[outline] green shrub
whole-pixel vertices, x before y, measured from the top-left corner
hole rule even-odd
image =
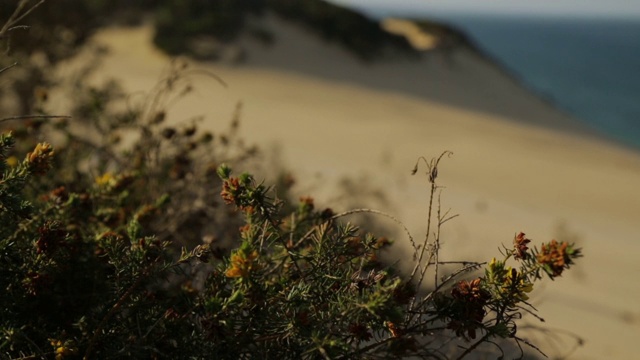
[[[292,212],[282,212],[282,202],[271,198],[270,189],[254,181],[252,175],[231,176],[231,170],[223,165],[217,170],[222,182],[221,198],[244,214],[244,224],[236,235],[240,244],[229,256],[214,257],[209,244],[202,244],[189,251],[185,248],[179,257],[172,253],[169,243],[145,235],[145,219],[162,216],[163,199],[130,213],[117,205],[136,181],[124,175],[102,180],[82,194],[59,189],[31,204],[20,198],[21,190],[33,176],[44,176],[54,153],[47,144],[40,144],[20,163],[4,170],[0,191],[2,202],[2,284],[5,290],[0,299],[3,309],[0,322],[5,341],[1,349],[8,357],[57,355],[61,358],[83,354],[85,358],[147,357],[194,358],[213,356],[220,358],[340,358],[435,356],[444,339],[454,335],[473,342],[461,355],[465,355],[481,344],[502,338],[528,344],[517,335],[516,322],[524,312],[535,311],[526,301],[535,281],[546,275],[552,279],[562,274],[581,253],[570,245],[553,241],[531,250],[523,233],[516,235],[513,248],[505,249],[503,259],[490,261],[483,276],[454,283],[456,273],[435,284],[435,289],[425,295],[418,295],[428,268],[435,267],[439,238],[427,239],[416,251],[416,266],[409,277],[378,261],[379,252],[391,245],[388,240],[361,232],[356,226],[338,221],[347,214],[334,214],[329,210],[315,210],[312,199],[304,198]],[[1,137],[3,160],[14,141],[9,134]],[[475,262],[460,269],[459,274],[484,266]],[[435,189],[436,170],[435,164],[429,173]],[[516,268],[505,265],[508,259],[515,259]],[[448,219],[437,218],[437,227]]]

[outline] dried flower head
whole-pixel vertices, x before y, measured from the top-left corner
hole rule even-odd
[[[192,250],[191,255],[196,258],[200,261],[206,263],[208,263],[211,252],[210,245],[208,244],[201,244],[197,246]]]
[[[457,336],[462,336],[472,339],[476,339],[476,330],[481,328],[483,319],[486,314],[485,306],[490,299],[490,295],[486,290],[482,289],[482,279],[478,278],[471,281],[462,280],[453,288],[451,293],[454,301],[455,306],[458,310],[447,325],[448,328],[454,330]]]
[[[488,298],[488,294],[481,287],[482,278],[478,278],[469,282],[464,280],[458,282],[457,286],[452,289],[452,296],[456,299],[464,300],[470,302],[477,302],[484,303]]]
[[[514,258],[517,259],[523,259],[523,260],[528,258],[528,255],[527,251],[528,249],[527,244],[531,242],[531,240],[525,237],[525,233],[521,232],[515,236],[514,239],[514,251],[515,249]]]

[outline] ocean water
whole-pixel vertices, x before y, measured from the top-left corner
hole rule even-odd
[[[380,9],[362,9],[365,13],[378,18],[389,16],[432,19],[451,24],[462,30],[485,52],[519,80],[523,85],[607,137],[640,150],[640,18],[600,18],[593,16],[586,18],[561,16],[501,15],[415,11],[411,12]]]
[[[525,86],[550,100],[558,107],[566,111],[596,130],[624,144],[640,149],[640,19],[597,19],[524,17],[453,15],[448,15],[445,20],[465,31],[480,47],[520,79]]]

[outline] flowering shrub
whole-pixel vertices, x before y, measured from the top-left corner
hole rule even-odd
[[[427,260],[417,264],[413,279],[378,261],[380,252],[391,247],[391,241],[362,232],[357,226],[339,221],[349,213],[335,214],[329,209],[316,210],[311,198],[303,198],[291,212],[284,212],[284,202],[271,197],[271,190],[245,173],[236,178],[224,164],[216,171],[222,180],[221,197],[243,214],[244,224],[236,234],[240,245],[228,256],[216,257],[209,244],[202,244],[177,256],[171,250],[170,243],[145,234],[144,219],[150,216],[162,217],[164,199],[129,212],[112,206],[135,186],[136,179],[126,175],[102,175],[94,186],[79,194],[59,187],[34,202],[27,202],[19,195],[32,176],[43,176],[54,153],[47,144],[39,144],[15,167],[6,166],[6,155],[15,141],[9,133],[1,137],[0,155],[3,161],[1,217],[3,225],[1,246],[3,295],[0,328],[4,341],[1,350],[8,357],[30,356],[63,358],[164,357],[199,357],[240,358],[256,356],[294,358],[349,358],[426,356],[435,352],[451,336],[474,342],[456,356],[462,357],[495,338],[513,339],[516,343],[528,343],[517,335],[516,324],[524,311],[534,311],[527,302],[528,294],[544,274],[556,279],[581,253],[571,245],[554,241],[542,245],[540,250],[527,248],[530,241],[522,232],[515,236],[513,247],[505,250],[503,260],[491,259],[482,277],[454,282],[451,275],[425,295],[419,295],[426,269],[434,267],[434,239],[427,238],[422,246],[431,249]],[[479,262],[465,265],[459,273],[483,267]],[[515,269],[506,264],[511,258],[520,265]],[[437,175],[433,170],[428,174],[434,182]]]
[[[438,267],[448,263],[439,258],[441,226],[453,218],[432,204],[437,192],[438,164],[445,154],[426,163],[431,193],[425,240],[419,245],[407,234],[414,251],[414,267],[409,275],[380,260],[380,254],[392,247],[393,241],[366,232],[343,219],[356,212],[395,218],[375,210],[359,209],[336,214],[330,209],[317,209],[312,198],[304,197],[296,203],[274,197],[272,189],[245,172],[237,176],[221,160],[243,165],[257,153],[235,141],[236,119],[228,134],[200,134],[194,122],[182,127],[165,124],[166,111],[157,105],[168,98],[163,90],[151,95],[151,101],[123,112],[109,110],[110,101],[121,96],[114,86],[89,89],[79,98],[74,114],[86,120],[99,139],[78,135],[63,117],[47,127],[37,120],[0,135],[0,352],[4,359],[216,358],[353,359],[420,357],[462,359],[483,345],[494,346],[500,340],[512,341],[523,355],[522,344],[539,349],[518,335],[517,324],[524,313],[536,313],[526,300],[542,277],[557,278],[582,254],[571,244],[554,241],[529,249],[530,240],[522,232],[516,235],[512,246],[488,263],[458,262],[461,268],[444,277]],[[189,89],[179,75],[188,69],[180,64],[164,83],[172,91]],[[33,138],[62,133],[64,141],[56,149]],[[139,134],[133,145],[122,144],[117,135]],[[434,283],[427,281],[427,275],[434,274]],[[484,267],[484,275],[472,273]]]

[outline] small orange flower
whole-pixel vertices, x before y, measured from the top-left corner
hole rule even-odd
[[[299,198],[299,211],[302,213],[308,213],[313,211],[314,209],[314,200],[312,197],[304,196]]]
[[[561,275],[565,267],[571,264],[571,260],[568,253],[567,254],[568,243],[564,242],[559,243],[553,239],[550,243],[542,245],[540,253],[537,256],[538,263],[541,264],[550,277],[556,277]]]
[[[255,250],[249,254],[247,254],[243,251],[239,250],[231,256],[231,265],[225,273],[226,276],[231,278],[240,277],[244,278],[248,276],[252,270],[256,268],[254,263],[258,256],[258,252]]]
[[[221,195],[226,204],[237,203],[237,196],[240,192],[241,188],[241,185],[238,178],[228,178],[223,183],[223,188],[221,192]]]
[[[402,332],[393,322],[389,321],[385,321],[385,326],[386,324],[387,328],[394,338],[400,337],[402,334]]]

